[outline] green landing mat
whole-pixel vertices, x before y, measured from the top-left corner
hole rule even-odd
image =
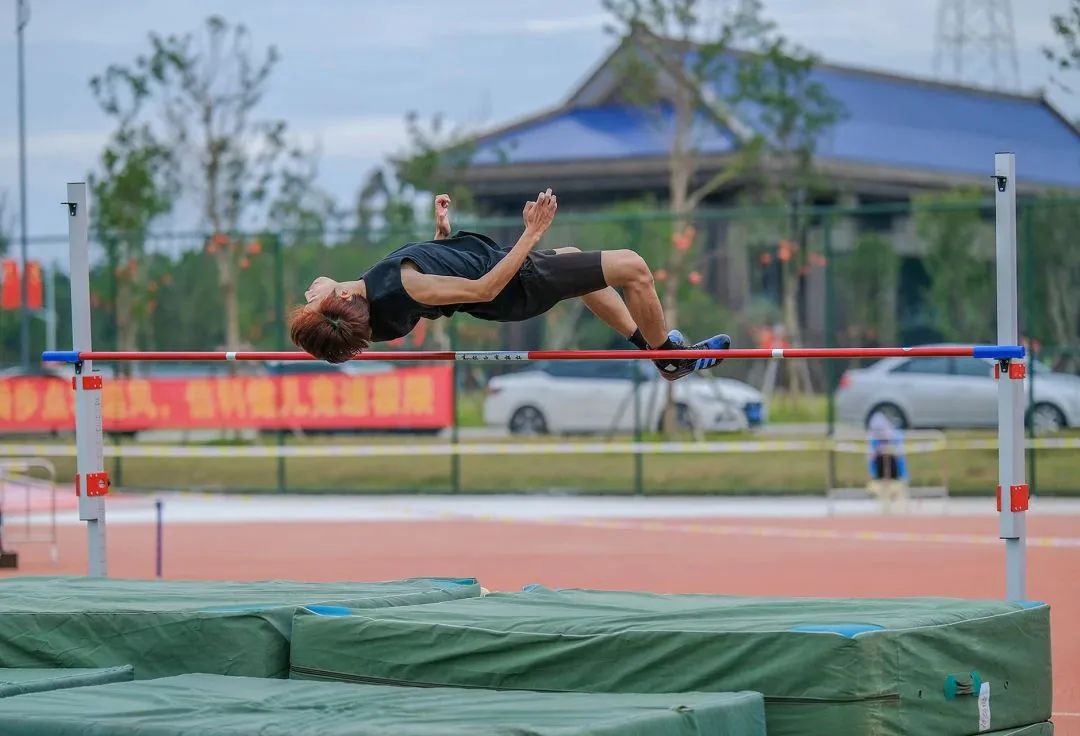
[[[94,668],[0,668],[0,698],[21,695],[28,693],[129,681],[135,679],[132,666],[119,666],[118,667]]]
[[[1003,730],[982,733],[977,736],[1054,736],[1054,727],[1052,723],[1045,722]]]
[[[40,693],[0,701],[0,732],[6,736],[175,736],[198,734],[224,736],[526,736],[765,736],[763,703],[759,693],[636,695],[507,692],[449,688],[424,689],[207,675],[184,675],[167,678]]]
[[[290,676],[392,684],[625,693],[758,691],[765,695],[769,735],[849,734],[962,736],[1038,723],[1050,719],[1051,677],[1049,607],[1043,604],[937,598],[858,599],[756,598],[533,588],[521,593],[337,616],[331,611],[299,611],[295,619]]]
[[[246,583],[199,581],[130,580],[69,577],[19,577],[0,580],[0,664],[7,667],[70,667],[93,668],[132,664],[139,679],[197,672],[265,677],[286,677],[292,613],[303,605],[320,605],[363,609],[451,600],[481,594],[475,579],[423,578],[385,582],[308,583],[280,581]]]

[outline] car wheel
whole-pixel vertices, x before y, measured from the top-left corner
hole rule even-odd
[[[675,405],[674,409],[675,413],[675,429],[679,431],[693,431],[696,427],[695,415],[688,405],[679,403]],[[664,419],[662,411],[658,421],[657,430],[662,432]]]
[[[868,427],[870,419],[875,413],[881,413],[896,429],[904,429],[908,428],[908,419],[902,410],[894,404],[890,403],[883,403],[875,406],[867,413],[865,423]]]
[[[510,418],[509,427],[510,434],[521,435],[527,435],[548,434],[548,429],[546,420],[543,414],[538,408],[531,406],[524,406],[517,409]]]
[[[1036,434],[1043,434],[1056,432],[1064,429],[1066,425],[1066,421],[1062,411],[1052,404],[1046,403],[1038,403],[1033,408],[1031,414],[1031,424]]]

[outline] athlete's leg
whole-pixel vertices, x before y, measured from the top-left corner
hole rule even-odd
[[[601,262],[606,283],[610,286],[622,289],[626,308],[648,345],[659,348],[667,342],[668,332],[661,304],[656,292],[651,269],[640,255],[630,250],[611,250],[601,252]]]
[[[625,338],[631,337],[638,330],[637,325],[622,299],[613,287],[609,286],[600,290],[589,293],[580,297],[587,308],[599,319]],[[556,248],[556,254],[580,252],[580,248],[572,247]]]
[[[651,270],[640,254],[630,250],[600,251],[600,264],[606,288],[584,293],[577,293],[589,309],[603,321],[624,336],[639,349],[655,348],[664,350],[693,348],[698,349],[725,349],[731,344],[727,335],[719,335],[691,346],[677,330],[668,331],[659,297],[656,292]],[[674,380],[695,370],[716,365],[719,360],[708,358],[704,359],[666,359],[654,361],[665,378]],[[548,271],[553,283],[563,283],[561,269],[548,262]],[[555,255],[581,253],[579,248],[567,247],[555,250]],[[622,300],[612,287],[622,288]],[[595,257],[595,252],[585,255]]]

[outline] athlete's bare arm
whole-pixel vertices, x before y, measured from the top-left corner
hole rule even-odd
[[[406,265],[401,270],[402,283],[408,295],[421,304],[432,306],[455,304],[488,302],[494,299],[519,271],[528,255],[551,224],[557,210],[557,198],[549,189],[538,195],[537,200],[527,202],[523,211],[525,229],[517,242],[493,269],[477,280],[450,276],[424,274]]]
[[[449,217],[449,210],[451,203],[451,197],[447,194],[438,194],[435,199],[435,221],[436,225],[435,230],[434,240],[441,240],[449,237],[451,233],[451,229]]]

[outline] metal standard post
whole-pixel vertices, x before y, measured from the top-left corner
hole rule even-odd
[[[87,494],[107,490],[107,480],[103,470],[103,435],[101,394],[99,376],[93,372],[90,360],[76,364],[75,389],[76,474],[79,518],[87,522],[88,572],[89,576],[102,577],[107,576],[105,513],[104,496]],[[69,251],[73,349],[77,351],[91,351],[91,329],[89,253],[89,221],[87,184],[70,182],[67,186],[67,205],[69,216]]]
[[[1001,370],[998,386],[999,491],[1001,504],[999,534],[1006,544],[1006,597],[1010,600],[1024,600],[1026,585],[1026,525],[1027,489],[1024,484],[1025,470],[1023,446],[1024,384],[1020,377],[1010,378],[1011,371]],[[997,338],[999,345],[1018,345],[1018,306],[1016,250],[1016,199],[1015,154],[998,152],[995,157],[996,258],[997,278]],[[1021,487],[1014,495],[1013,487]]]

